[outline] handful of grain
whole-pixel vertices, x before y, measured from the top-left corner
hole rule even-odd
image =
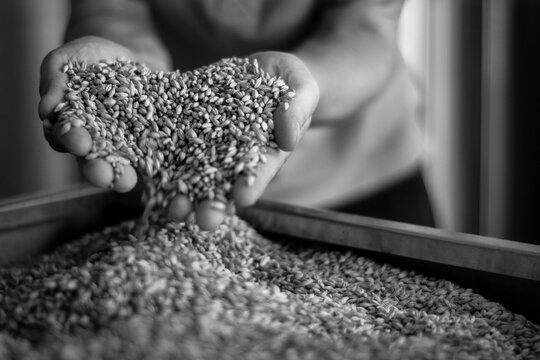
[[[295,94],[282,79],[274,77],[260,69],[256,60],[251,61],[246,58],[228,58],[193,71],[152,72],[144,65],[123,60],[90,64],[69,62],[63,69],[68,76],[66,99],[56,107],[61,134],[67,133],[72,127],[83,127],[88,130],[93,140],[92,149],[85,159],[103,158],[113,166],[116,179],[121,175],[125,165],[131,164],[146,183],[145,199],[149,208],[158,205],[165,208],[175,195],[184,194],[195,204],[205,199],[226,202],[231,198],[232,187],[238,176],[245,176],[249,185],[254,181],[258,165],[266,161],[265,153],[277,148],[273,133],[273,114],[281,103],[286,111],[290,100]]]
[[[128,221],[85,236],[64,246],[32,263],[0,268],[0,358],[4,359],[269,359],[538,359],[540,355],[540,327],[472,291],[445,280],[432,278],[365,258],[356,252],[325,246],[267,239],[256,233],[248,224],[233,215],[215,233],[202,232],[185,224],[168,223],[154,215],[147,221]]]

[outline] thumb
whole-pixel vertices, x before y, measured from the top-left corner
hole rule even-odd
[[[63,101],[64,95],[67,89],[67,75],[63,71],[63,67],[67,59],[57,50],[52,50],[44,59],[41,65],[39,91],[41,97],[38,110],[39,116],[42,120],[48,119],[54,121],[54,110],[57,105]]]

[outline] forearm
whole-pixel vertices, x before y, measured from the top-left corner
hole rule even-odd
[[[66,41],[86,36],[97,36],[105,38],[124,46],[132,51],[136,56],[136,60],[143,62],[156,69],[170,69],[171,63],[169,54],[163,45],[154,28],[149,8],[145,1],[139,0],[71,0],[71,13],[66,32]]]
[[[399,58],[396,36],[396,28],[402,1],[357,1],[328,11],[324,16],[317,32],[293,52],[307,65],[319,85],[320,93],[319,103],[313,117],[315,123],[325,123],[344,118],[366,105],[383,90],[397,67]]]

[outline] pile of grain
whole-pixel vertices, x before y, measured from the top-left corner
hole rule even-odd
[[[540,357],[540,327],[473,292],[447,281],[429,278],[413,272],[374,262],[354,252],[334,248],[268,240],[258,234],[239,218],[231,217],[215,233],[201,232],[195,227],[164,222],[155,215],[148,224],[136,219],[83,237],[32,263],[0,269],[0,358],[45,359],[143,359],[214,359],[218,358],[245,359],[465,359],[476,358],[533,359]]]
[[[150,208],[154,206],[164,208],[175,195],[184,194],[195,204],[206,199],[227,202],[231,197],[233,184],[238,177],[244,176],[249,184],[254,181],[259,163],[266,162],[266,153],[278,147],[274,141],[274,113],[279,106],[285,112],[295,94],[281,78],[273,76],[259,68],[257,61],[244,58],[227,58],[192,71],[154,72],[144,65],[125,60],[110,61],[90,64],[68,62],[63,69],[68,77],[68,89],[64,101],[56,107],[60,134],[65,134],[73,127],[85,127],[93,139],[92,149],[85,159],[103,158],[113,166],[115,178],[122,174],[125,165],[130,164],[136,169],[146,185],[146,199]],[[52,127],[52,122],[44,121],[45,126]]]

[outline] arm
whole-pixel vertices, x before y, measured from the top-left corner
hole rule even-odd
[[[317,28],[309,38],[293,51],[308,67],[319,86],[320,92],[320,99],[314,114],[314,121],[325,123],[336,119],[340,119],[357,110],[374,98],[383,90],[397,66],[398,52],[396,31],[403,0],[363,0],[361,1],[345,1],[338,5],[327,6],[321,15]]]

